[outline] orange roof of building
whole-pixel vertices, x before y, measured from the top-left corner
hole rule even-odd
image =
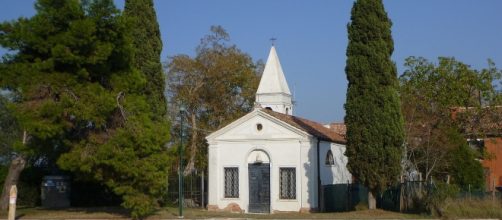
[[[292,126],[308,133],[322,140],[327,141],[345,144],[347,140],[341,135],[319,123],[306,119],[295,116],[283,114],[281,113],[266,109],[261,109],[266,113]]]
[[[328,124],[328,128],[344,137],[346,137],[346,125],[343,123],[338,122],[335,122]]]
[[[462,107],[452,108],[452,115],[453,119],[459,121],[462,129],[465,134],[470,135],[475,135],[498,136],[502,136],[502,106],[491,106],[493,107],[473,108],[468,108]]]

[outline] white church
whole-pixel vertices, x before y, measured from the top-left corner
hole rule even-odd
[[[256,108],[251,112],[206,137],[209,146],[208,165],[209,178],[208,187],[208,209],[252,213],[297,212],[308,212],[320,210],[322,185],[342,183],[350,183],[353,179],[346,166],[348,159],[344,155],[346,142],[343,131],[336,129],[344,126],[339,124],[325,125],[299,117],[293,116],[292,96],[282,69],[275,47],[272,46],[256,95]]]

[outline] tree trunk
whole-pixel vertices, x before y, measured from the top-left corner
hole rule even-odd
[[[26,164],[26,159],[22,156],[17,156],[11,163],[8,172],[8,174],[5,180],[3,189],[0,202],[0,210],[5,211],[8,209],[9,203],[9,195],[10,189],[12,185],[17,185],[19,178],[20,174],[24,168]]]
[[[377,193],[370,191],[368,191],[368,209],[372,210],[376,209],[376,199],[375,194]]]
[[[191,122],[191,138],[190,153],[190,157],[187,166],[186,166],[184,171],[184,175],[187,175],[191,173],[195,168],[195,159],[197,151],[197,143],[198,133],[197,126],[196,115],[195,114],[191,114],[190,118]]]
[[[25,167],[26,163],[26,158],[22,155],[20,154],[14,158],[11,162],[9,167],[8,174],[5,180],[2,192],[0,199],[0,210],[5,212],[8,208],[9,204],[9,196],[10,190],[12,185],[17,185],[19,178],[19,177],[21,173]],[[24,130],[22,142],[25,146],[27,138],[27,134]]]

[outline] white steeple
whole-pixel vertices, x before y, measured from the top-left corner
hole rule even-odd
[[[292,115],[292,106],[291,94],[278,57],[276,50],[274,46],[272,46],[268,57],[267,62],[258,87],[256,95],[256,102],[264,108],[270,108],[271,110],[285,114]]]

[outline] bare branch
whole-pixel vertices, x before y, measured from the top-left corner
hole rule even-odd
[[[121,100],[124,96],[125,95],[123,91],[120,91],[117,96],[116,98],[116,102],[119,109],[122,117],[124,121],[127,121],[127,119],[124,108],[123,107],[120,103],[120,98]]]

